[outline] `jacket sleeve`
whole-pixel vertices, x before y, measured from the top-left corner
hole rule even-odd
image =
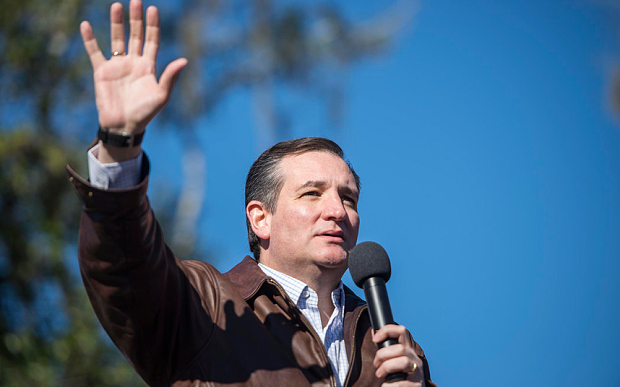
[[[83,211],[80,224],[78,254],[80,269],[86,290],[97,316],[108,335],[145,381],[151,386],[165,386],[179,372],[190,363],[192,358],[207,344],[214,327],[213,317],[217,291],[214,280],[215,270],[208,264],[200,265],[201,273],[196,273],[197,265],[184,265],[165,244],[161,230],[150,207],[147,195],[149,161],[144,155],[141,183],[133,188],[118,190],[101,190],[92,186],[67,166],[69,177],[83,203]],[[201,297],[196,291],[192,284],[200,276]]]

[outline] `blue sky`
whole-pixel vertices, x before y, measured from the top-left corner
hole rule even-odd
[[[287,106],[296,112],[293,136],[329,136],[341,144],[362,179],[360,241],[372,240],[383,244],[392,260],[393,276],[388,286],[396,319],[410,329],[427,354],[434,380],[441,386],[513,386],[620,385],[620,126],[610,107],[609,90],[613,71],[620,69],[620,9],[599,1],[469,1],[422,1],[414,22],[402,32],[390,51],[380,59],[365,60],[347,73],[345,118],[341,130],[333,132],[315,114],[320,109],[315,102],[293,99]],[[217,268],[226,271],[248,253],[243,208],[243,186],[246,173],[257,154],[254,118],[250,94],[240,91],[230,95],[205,125],[199,139],[207,154],[206,205],[200,220],[201,244],[218,252]],[[169,131],[146,135],[145,148],[153,162],[152,191],[176,181],[180,164],[178,139]],[[350,18],[361,20],[384,8],[378,1],[341,2]],[[345,283],[354,286],[347,273]]]

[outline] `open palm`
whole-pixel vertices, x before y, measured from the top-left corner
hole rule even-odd
[[[147,9],[146,22],[146,32],[144,34],[142,1],[132,0],[130,4],[130,33],[127,52],[125,55],[125,46],[122,4],[114,3],[110,9],[111,35],[113,56],[107,61],[97,43],[91,25],[86,21],[82,23],[80,28],[85,47],[93,66],[96,101],[99,117],[99,124],[113,132],[136,134],[144,131],[147,124],[167,103],[178,75],[187,62],[184,58],[177,59],[168,65],[158,81],[155,75],[155,66],[159,43],[159,17],[157,8],[152,6]]]

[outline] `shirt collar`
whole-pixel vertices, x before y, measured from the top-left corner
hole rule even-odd
[[[300,306],[300,301],[305,300],[306,297],[302,298],[303,293],[309,291],[315,292],[308,287],[305,283],[288,275],[266,266],[259,262],[258,265],[264,273],[277,281],[283,288],[287,294],[295,304],[295,305]],[[332,301],[337,310],[341,311],[344,306],[344,293],[343,282],[340,280],[338,287],[332,291]]]

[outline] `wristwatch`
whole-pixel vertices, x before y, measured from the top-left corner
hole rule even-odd
[[[103,143],[118,147],[133,147],[139,145],[142,141],[144,134],[144,132],[135,135],[124,132],[120,134],[121,135],[112,133],[107,129],[99,126],[98,137]]]

